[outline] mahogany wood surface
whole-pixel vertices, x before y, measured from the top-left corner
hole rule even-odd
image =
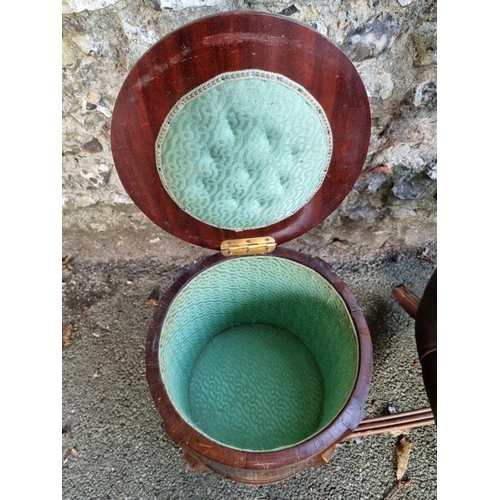
[[[266,235],[274,237],[278,244],[294,239],[317,225],[337,208],[352,188],[364,164],[370,138],[370,111],[365,88],[355,68],[346,56],[325,37],[314,30],[298,22],[282,16],[256,12],[229,12],[203,18],[174,31],[162,39],[142,56],[129,73],[117,98],[112,118],[111,143],[116,169],[123,185],[134,202],[159,227],[190,243],[218,250],[222,240]],[[189,91],[221,73],[245,69],[258,69],[282,74],[306,88],[322,106],[329,120],[333,135],[333,154],[325,181],[314,197],[299,211],[283,221],[261,229],[237,232],[219,229],[199,221],[182,211],[168,195],[158,175],[155,159],[155,141],[165,117],[178,100]]]
[[[415,327],[415,335],[419,357],[422,368],[423,379],[429,401],[435,418],[437,423],[437,268],[429,279],[421,299],[416,316]]]
[[[343,281],[333,272],[328,264],[318,257],[314,258],[290,249],[279,247],[274,251],[273,256],[292,260],[307,266],[317,272],[333,286],[342,297],[352,317],[358,336],[360,357],[357,380],[351,396],[340,414],[328,427],[306,442],[281,451],[263,452],[245,452],[226,447],[212,441],[195,430],[178,414],[168,396],[160,374],[158,351],[162,326],[172,300],[185,284],[199,272],[230,258],[253,258],[252,256],[236,257],[225,257],[219,252],[181,271],[170,288],[159,302],[150,325],[146,346],[146,369],[147,379],[154,402],[164,421],[164,428],[174,443],[182,448],[186,454],[196,461],[224,476],[242,482],[261,484],[278,481],[295,474],[312,463],[315,457],[322,454],[328,449],[355,430],[365,414],[364,403],[367,396],[371,380],[373,359],[371,338],[369,330],[358,303]]]
[[[412,410],[395,414],[383,415],[383,416],[364,419],[353,433],[347,437],[352,438],[374,435],[389,432],[393,433],[399,431],[412,428],[435,424],[435,420],[431,408],[420,408],[422,409]]]
[[[415,319],[420,301],[420,297],[417,296],[411,289],[404,285],[398,285],[392,289],[392,294],[400,306],[414,319]]]
[[[424,293],[421,299],[410,289],[404,285],[398,285],[392,289],[392,294],[399,304],[411,317],[415,319],[415,338],[420,362],[422,369],[422,373],[424,384],[435,422],[437,423],[437,268],[427,283]]]

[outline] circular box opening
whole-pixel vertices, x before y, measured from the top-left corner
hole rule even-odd
[[[341,411],[350,398],[357,379],[359,364],[359,344],[356,330],[348,310],[341,296],[329,282],[309,267],[290,260],[271,256],[254,256],[226,260],[207,268],[188,281],[175,297],[170,305],[162,327],[159,348],[159,363],[162,380],[172,404],[181,417],[196,430],[211,440],[227,447],[250,452],[276,451],[295,446],[311,438],[329,425]]]

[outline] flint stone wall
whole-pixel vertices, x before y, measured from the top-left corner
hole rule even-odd
[[[163,36],[187,23],[203,16],[229,10],[250,10],[281,14],[303,22],[326,36],[352,60],[360,74],[369,95],[372,115],[372,135],[368,156],[362,173],[353,190],[338,210],[322,226],[322,231],[357,224],[367,235],[385,231],[385,243],[406,243],[423,238],[428,242],[435,239],[437,185],[436,109],[437,91],[436,2],[429,0],[372,0],[296,2],[292,3],[272,0],[63,0],[63,48],[62,52],[63,78],[63,138],[63,230],[79,230],[104,231],[146,227],[151,224],[133,204],[122,187],[114,167],[110,146],[110,124],[115,99],[126,76],[139,57]],[[417,230],[426,227],[425,237]]]

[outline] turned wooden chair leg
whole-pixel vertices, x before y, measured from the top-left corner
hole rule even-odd
[[[404,285],[398,285],[392,289],[392,294],[400,306],[414,319],[416,318],[418,307],[420,302],[420,298],[410,289]]]

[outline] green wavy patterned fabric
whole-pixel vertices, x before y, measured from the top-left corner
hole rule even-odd
[[[253,256],[222,261],[198,274],[183,287],[172,302],[162,328],[159,350],[160,369],[167,392],[177,411],[190,425],[214,441],[232,448],[248,451],[267,451],[283,449],[307,440],[332,422],[349,399],[358,374],[359,350],[355,328],[342,298],[326,280],[308,267],[286,259],[270,256]]]
[[[194,422],[203,422],[203,432],[220,442],[229,442],[241,449],[270,448],[279,448],[293,437],[299,439],[315,433],[321,419],[323,404],[323,383],[320,371],[312,354],[299,339],[287,331],[272,325],[250,324],[231,328],[213,338],[199,356],[194,366],[189,386],[189,398],[191,417]],[[222,398],[218,389],[223,388]]]
[[[165,188],[173,200],[185,211],[200,221],[224,229],[239,230],[265,227],[291,216],[306,204],[320,188],[329,166],[332,147],[332,136],[328,120],[319,103],[302,87],[284,76],[259,70],[246,70],[222,74],[191,91],[177,103],[166,118],[158,136],[156,146],[156,159],[160,177]]]

